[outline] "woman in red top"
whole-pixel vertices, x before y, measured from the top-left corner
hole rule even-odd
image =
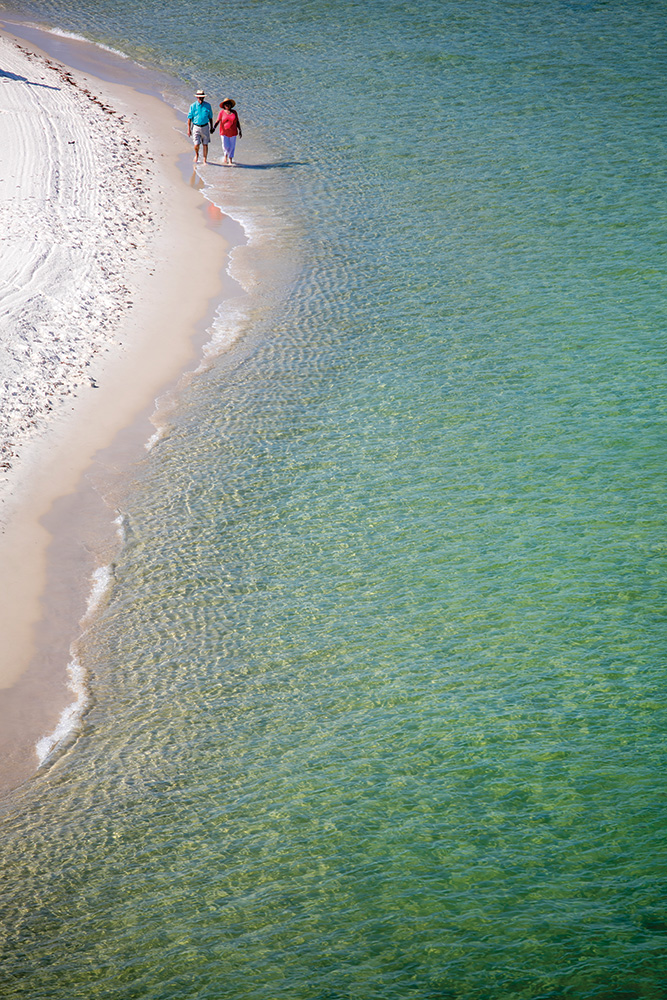
[[[233,161],[235,150],[237,136],[242,138],[242,130],[238,115],[234,109],[236,102],[230,98],[226,98],[220,105],[220,111],[216,123],[220,128],[223,152],[223,165],[233,165]]]

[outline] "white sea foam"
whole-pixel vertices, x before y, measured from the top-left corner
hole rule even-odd
[[[68,679],[68,687],[74,695],[74,699],[63,711],[53,732],[39,740],[36,745],[36,754],[40,765],[45,763],[56,747],[73,734],[78,726],[89,701],[89,697],[84,670],[76,656],[73,655],[67,667]]]
[[[156,430],[146,442],[144,446],[147,452],[151,452],[157,445],[167,434],[168,429],[166,425],[164,425],[157,428]]]
[[[129,58],[126,54],[119,50],[104,44],[98,41],[92,43],[90,39],[76,33],[55,27],[48,29],[40,29],[47,30],[49,34],[76,41],[84,42],[88,44],[93,44],[97,47],[127,60]]]
[[[113,577],[113,569],[111,565],[106,565],[97,568],[93,573],[91,578],[92,586],[87,605],[84,621],[97,609],[108,590],[111,584]]]
[[[123,545],[127,539],[128,524],[126,515],[120,514],[113,522],[116,528],[116,531],[119,542]]]
[[[93,42],[91,39],[74,32],[57,27],[45,27],[44,25],[33,22],[23,20],[19,22],[3,17],[3,22],[8,25],[14,25],[21,28],[29,28],[59,37],[89,44],[118,56],[127,61],[129,58],[126,53],[97,41]]]
[[[67,686],[74,696],[73,701],[63,710],[53,731],[36,742],[35,750],[40,765],[44,764],[58,746],[73,736],[79,726],[90,699],[85,671],[72,647],[70,649],[70,660],[67,666],[68,681]],[[110,564],[96,568],[91,577],[91,588],[82,624],[88,619],[99,606],[110,587],[113,577],[113,568]]]
[[[209,330],[210,338],[204,346],[202,353],[202,360],[195,373],[201,373],[209,367],[210,359],[229,349],[241,336],[249,318],[245,300],[228,300],[219,305],[212,325]]]

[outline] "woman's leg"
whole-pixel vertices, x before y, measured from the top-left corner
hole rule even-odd
[[[230,163],[233,163],[234,159],[234,152],[236,149],[236,135],[223,135],[222,140],[222,145],[226,156]]]

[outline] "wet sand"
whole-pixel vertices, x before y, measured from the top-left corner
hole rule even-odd
[[[0,791],[14,786],[36,772],[36,740],[53,732],[64,709],[75,701],[68,672],[90,595],[92,571],[111,557],[118,540],[113,511],[114,492],[144,455],[156,401],[196,359],[197,345],[218,301],[236,291],[231,282],[224,288],[228,242],[207,223],[201,194],[188,183],[192,156],[183,119],[160,98],[68,68],[45,51],[5,31],[0,37],[4,75],[0,77],[0,131],[21,134],[20,142],[11,143],[0,189],[0,216],[19,221],[4,231],[2,297],[0,301],[0,382],[3,386],[0,569],[4,592],[0,608]],[[22,129],[19,123],[28,108],[40,128]],[[88,65],[95,65],[96,47],[85,45]]]

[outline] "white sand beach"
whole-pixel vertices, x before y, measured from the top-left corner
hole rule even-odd
[[[0,178],[0,281],[3,291],[0,301],[0,368],[3,392],[0,401],[0,462],[5,487],[11,480],[10,471],[25,455],[27,445],[46,427],[49,414],[80,388],[96,382],[90,366],[98,354],[113,345],[120,320],[133,302],[127,276],[130,267],[146,257],[156,222],[149,189],[151,156],[146,142],[129,135],[124,118],[55,62],[0,38],[1,80],[0,142],[7,153]]]
[[[176,158],[189,152],[183,121],[162,100],[71,70],[6,31],[0,37],[0,281],[0,573],[2,577],[0,679],[0,788],[11,785],[35,769],[35,737],[48,732],[73,696],[66,688],[67,651],[85,607],[85,582],[76,601],[68,600],[65,618],[58,614],[59,639],[41,636],[53,653],[48,678],[43,664],[35,664],[39,623],[43,622],[48,563],[58,549],[43,520],[58,498],[73,494],[97,452],[111,444],[187,366],[193,355],[193,334],[208,312],[212,299],[220,300],[226,247],[220,235],[205,226],[202,195],[185,183]]]

